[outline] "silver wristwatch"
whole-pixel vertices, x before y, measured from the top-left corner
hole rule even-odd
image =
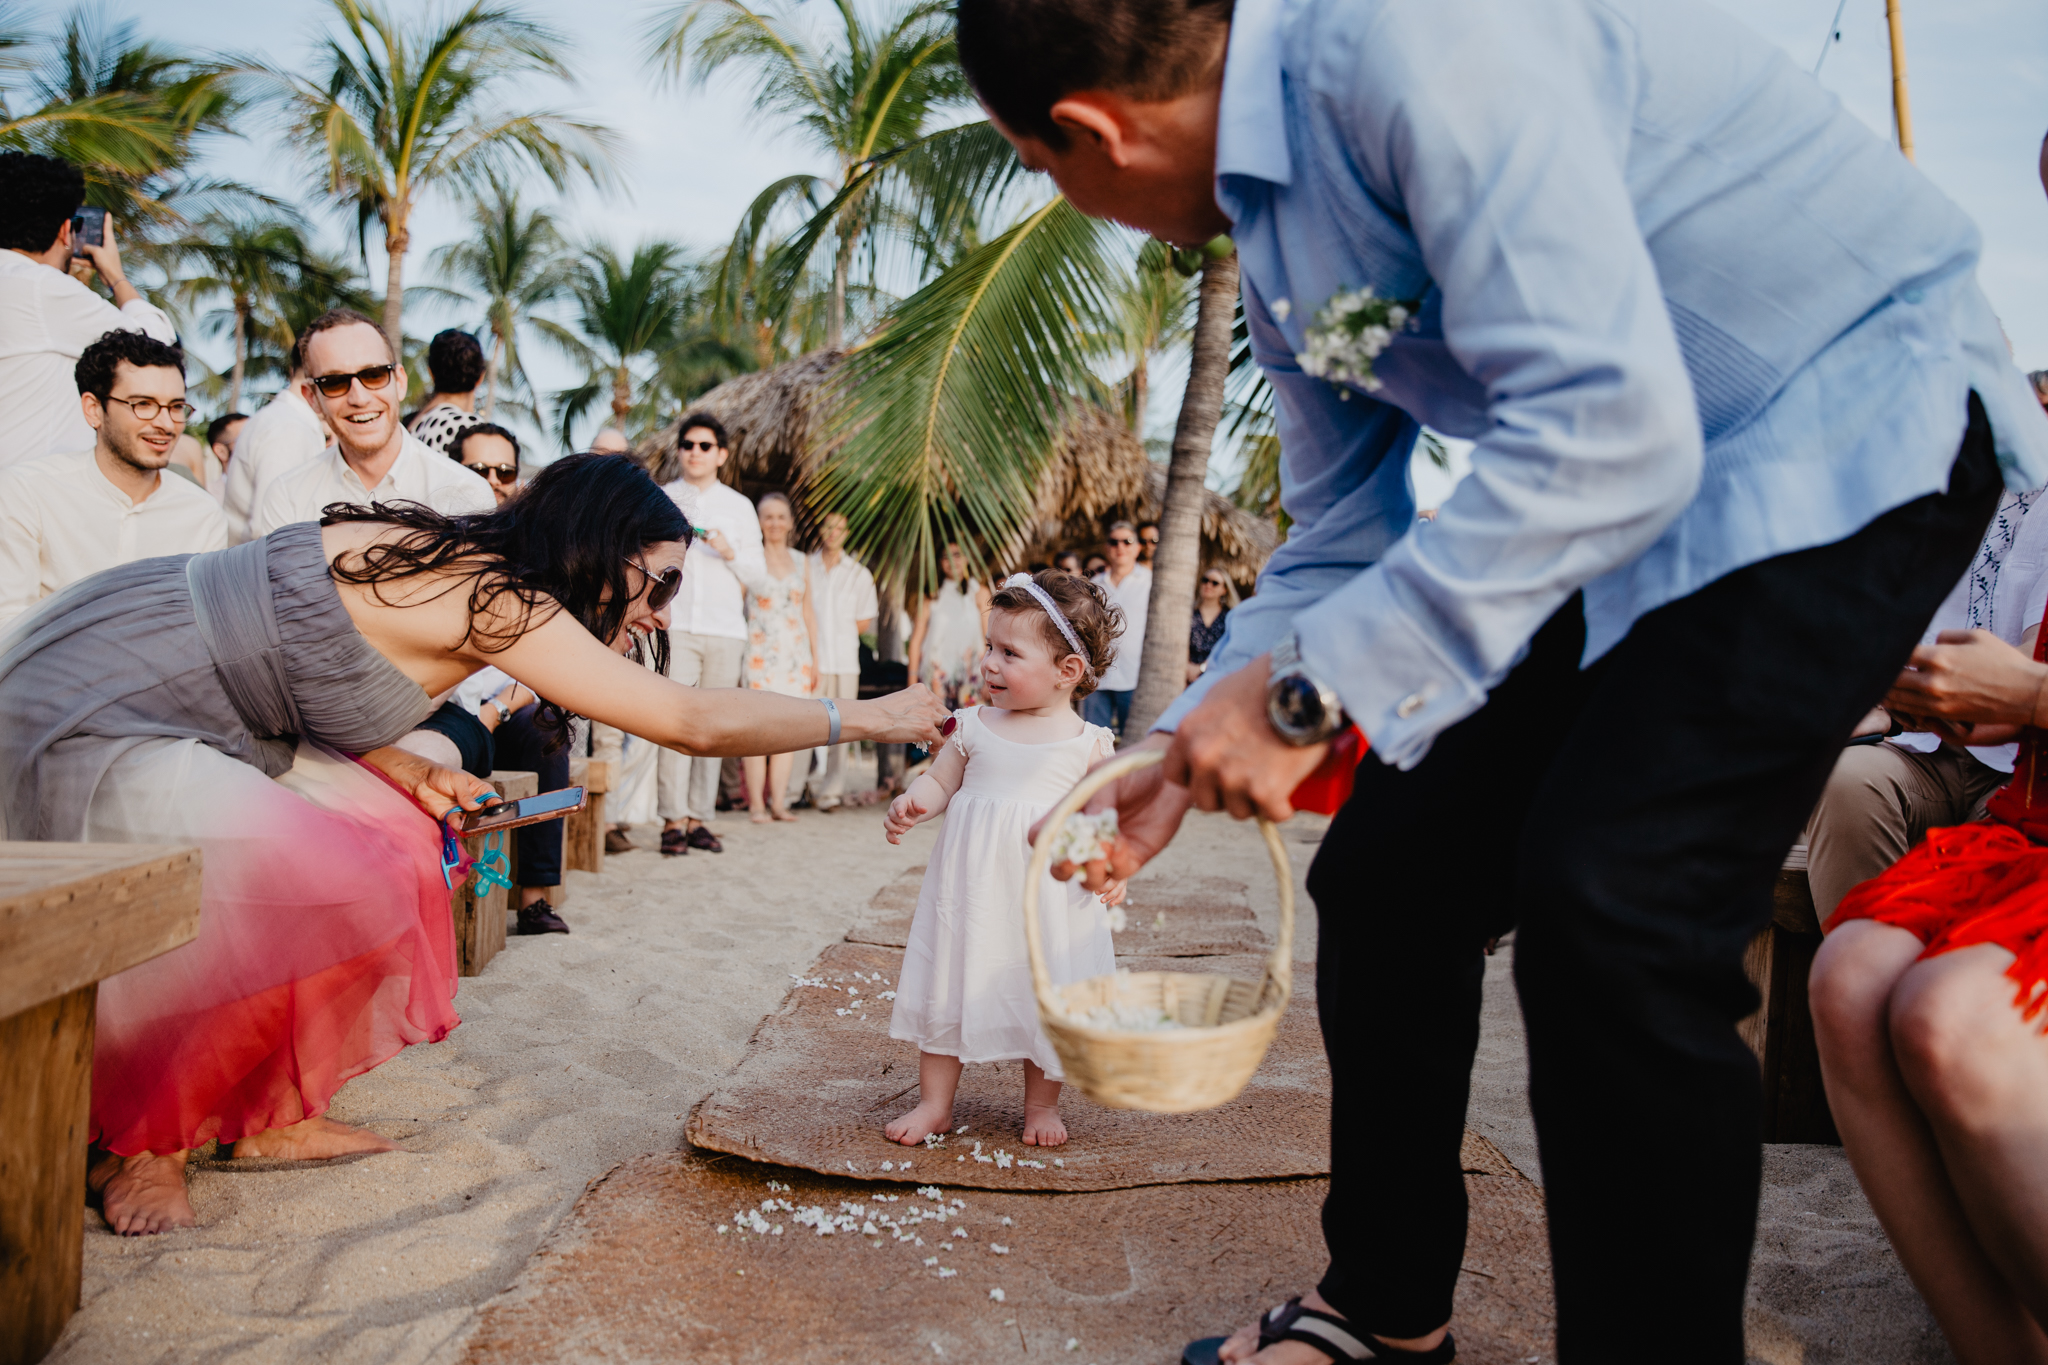
[[[1267,693],[1267,719],[1282,741],[1300,748],[1328,741],[1349,723],[1336,691],[1309,672],[1301,658],[1298,637],[1291,632],[1271,650],[1271,670]]]

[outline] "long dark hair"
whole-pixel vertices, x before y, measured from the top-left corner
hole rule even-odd
[[[470,628],[459,644],[473,641],[483,653],[499,652],[559,610],[565,610],[599,640],[609,644],[623,628],[629,605],[646,584],[630,564],[651,544],[691,541],[689,520],[637,462],[625,455],[585,453],[563,457],[542,470],[522,491],[488,514],[448,517],[417,503],[333,504],[322,509],[321,525],[373,521],[403,527],[407,534],[335,561],[330,571],[335,580],[372,588],[432,573],[449,572],[469,579]],[[664,631],[634,637],[631,656],[668,673],[670,644]],[[562,733],[569,717],[564,709],[543,698],[537,718],[543,729]],[[511,624],[501,630],[480,629],[478,620],[499,609],[508,596],[516,605]]]

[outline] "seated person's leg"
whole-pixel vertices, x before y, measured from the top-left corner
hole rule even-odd
[[[1983,801],[2005,776],[1951,747],[1924,754],[1892,743],[1844,747],[1807,827],[1809,882],[1818,917],[1823,925],[1850,888],[1889,869],[1932,828],[1965,822],[1981,812]]]
[[[475,715],[451,701],[446,703],[420,723],[419,727],[398,741],[395,746],[447,767],[459,768],[473,776],[488,779],[495,766],[492,734]]]
[[[518,851],[519,886],[516,891],[520,934],[569,931],[549,902],[549,893],[560,886],[565,820],[554,820],[522,827],[514,832]],[[498,759],[508,770],[536,772],[540,792],[559,790],[569,784],[570,752],[566,746],[553,745],[554,736],[536,726],[537,704],[529,704],[499,726],[494,736]]]

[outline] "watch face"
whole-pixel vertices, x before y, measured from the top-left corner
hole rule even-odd
[[[1325,712],[1319,689],[1306,677],[1295,675],[1282,677],[1275,681],[1269,694],[1269,710],[1273,723],[1282,730],[1301,734],[1314,732],[1324,724]]]

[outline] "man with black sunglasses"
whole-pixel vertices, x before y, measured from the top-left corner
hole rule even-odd
[[[252,535],[263,535],[286,524],[317,519],[327,504],[413,501],[450,516],[491,512],[498,503],[485,479],[429,448],[403,428],[399,417],[408,382],[381,329],[367,317],[348,309],[336,309],[314,320],[306,330],[301,394],[335,434],[337,444],[316,459],[274,480],[263,494],[251,527]]]

